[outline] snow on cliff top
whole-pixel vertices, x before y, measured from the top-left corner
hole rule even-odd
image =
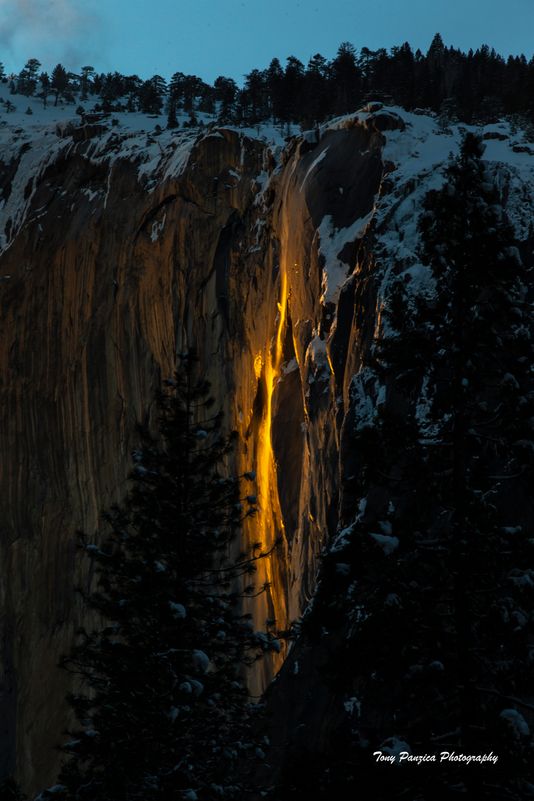
[[[527,236],[534,209],[534,142],[526,142],[524,132],[515,128],[509,121],[504,120],[494,124],[478,127],[459,123],[443,127],[435,116],[409,113],[399,108],[388,109],[398,114],[405,123],[405,130],[387,131],[383,159],[392,163],[394,167],[391,177],[396,185],[394,195],[399,202],[395,204],[395,223],[404,222],[404,235],[397,255],[401,258],[413,242],[410,229],[405,228],[410,218],[415,226],[414,211],[420,207],[421,197],[430,189],[439,187],[443,182],[443,172],[450,156],[458,154],[463,137],[466,132],[477,133],[483,137],[485,148],[483,159],[487,162],[504,198],[507,212],[516,229],[517,236],[522,239]]]
[[[526,142],[524,132],[515,128],[509,120],[479,127],[462,124],[452,124],[444,127],[435,116],[409,113],[399,108],[388,110],[401,116],[405,126],[404,130],[385,131],[386,143],[383,152],[383,160],[390,163],[391,171],[387,177],[389,188],[377,200],[375,207],[375,228],[377,239],[375,254],[383,272],[377,303],[379,309],[388,293],[391,275],[400,269],[409,280],[408,288],[413,295],[433,293],[434,289],[430,271],[424,268],[419,259],[420,242],[418,224],[424,197],[429,190],[441,188],[445,179],[444,172],[450,157],[458,155],[465,132],[477,133],[483,137],[485,148],[483,159],[500,192],[504,207],[519,239],[526,240],[534,217],[534,143]],[[378,324],[384,324],[384,318],[378,313]]]
[[[340,231],[333,228],[331,219],[324,219],[319,232],[320,249],[324,257],[323,302],[335,302],[351,268],[340,261],[339,254],[346,243],[363,236],[369,225],[374,224],[383,254],[417,273],[417,220],[423,196],[429,189],[438,187],[443,180],[443,170],[451,153],[457,154],[464,131],[478,131],[487,138],[485,156],[507,202],[507,209],[520,238],[526,237],[534,212],[534,143],[524,141],[524,133],[505,121],[480,128],[459,124],[444,127],[432,114],[411,113],[397,107],[381,107],[377,104],[321,125],[321,133],[355,124],[371,125],[374,113],[402,119],[404,130],[385,130],[384,162],[388,162],[390,190],[377,196],[374,207],[367,216]],[[56,106],[52,97],[45,109],[41,99],[10,94],[7,84],[0,83],[0,159],[6,164],[20,159],[11,187],[0,201],[0,253],[24,223],[38,178],[50,164],[74,147],[72,129],[80,126],[80,117],[75,114],[78,105],[91,114],[95,99]],[[184,113],[178,115],[182,128],[166,130],[166,116],[113,111],[102,123],[106,130],[86,142],[85,156],[96,162],[109,164],[118,159],[128,159],[136,164],[139,176],[148,191],[167,178],[179,175],[186,166],[193,144],[202,133],[217,135],[214,129],[182,127],[189,115]],[[280,129],[272,125],[260,125],[253,128],[225,126],[271,145],[278,154],[285,143]],[[215,122],[214,115],[196,113],[203,126]],[[4,103],[9,100],[16,108],[6,112]],[[101,193],[91,193],[91,200]]]
[[[4,198],[0,200],[0,253],[6,250],[26,220],[38,179],[48,167],[73,148],[72,130],[80,127],[82,118],[75,113],[80,105],[88,115],[93,113],[94,99],[67,104],[60,102],[56,107],[52,96],[44,109],[42,99],[10,94],[7,84],[0,83],[0,159],[7,167],[7,176],[11,174],[13,165],[18,161],[14,175],[4,180]],[[159,132],[155,125],[165,126],[165,118],[136,113],[112,113],[96,123],[102,125],[103,132],[88,141],[85,155],[94,162],[108,162],[120,158],[130,159],[137,164],[140,177],[147,172],[151,172],[162,166],[167,174],[179,173],[185,164],[192,145],[198,134],[198,130],[186,129]],[[92,200],[101,193],[88,190],[84,191]],[[7,100],[16,108],[7,112],[5,105]]]
[[[332,227],[329,216],[324,218],[318,230],[321,241],[321,251],[325,257],[323,272],[323,301],[336,301],[343,285],[350,275],[355,265],[342,264],[338,256],[346,244],[361,238],[372,223],[376,236],[374,251],[384,272],[382,297],[386,289],[391,271],[400,267],[410,275],[412,291],[417,292],[423,289],[421,284],[429,274],[421,268],[418,256],[419,242],[418,221],[423,199],[429,190],[439,188],[444,182],[444,170],[451,155],[457,155],[464,135],[468,131],[482,135],[486,149],[483,157],[500,191],[508,215],[520,240],[525,239],[534,220],[534,142],[525,140],[525,133],[507,120],[484,126],[474,126],[460,123],[443,125],[433,113],[410,113],[399,107],[380,107],[375,103],[376,111],[364,110],[334,120],[321,126],[320,132],[323,136],[327,131],[352,127],[356,122],[371,127],[376,115],[389,117],[394,129],[384,131],[385,144],[381,155],[386,168],[387,187],[376,196],[373,210],[362,220],[356,220],[353,225],[339,231]]]
[[[82,118],[76,112],[80,106],[88,116],[94,113],[95,98],[73,103],[60,102],[54,106],[54,97],[49,97],[46,109],[41,98],[10,94],[7,84],[0,82],[0,176],[3,164],[8,167],[6,174],[11,175],[13,164],[18,161],[16,172],[0,188],[4,190],[4,197],[0,194],[0,253],[6,250],[24,223],[39,178],[47,168],[63,155],[67,155],[75,145],[76,128],[81,137]],[[87,139],[84,155],[94,163],[112,164],[116,160],[127,159],[136,164],[139,176],[148,192],[170,177],[177,177],[186,167],[193,146],[200,134],[215,135],[216,116],[196,111],[199,127],[183,127],[189,120],[189,113],[177,112],[179,127],[172,130],[166,129],[167,115],[149,115],[138,112],[112,112],[99,119],[86,118],[85,124],[102,126],[103,130]],[[284,137],[278,127],[263,124],[250,128],[226,127],[279,148],[284,144]],[[92,200],[104,193],[104,206],[107,200],[107,193],[92,192],[89,188],[81,191]],[[15,107],[9,112],[5,105],[7,101]],[[294,126],[290,133],[298,132]]]

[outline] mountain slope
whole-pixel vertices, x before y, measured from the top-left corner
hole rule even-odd
[[[67,125],[65,120],[8,121],[0,130],[2,144],[0,230],[0,306],[1,310],[0,375],[2,457],[0,461],[0,617],[2,628],[0,718],[0,772],[16,771],[30,791],[55,779],[53,748],[64,728],[66,679],[55,665],[67,650],[83,613],[72,586],[92,578],[76,559],[74,530],[95,531],[101,510],[124,494],[137,420],[150,417],[154,388],[173,371],[174,354],[194,345],[225,415],[226,424],[240,431],[239,469],[257,470],[261,512],[247,536],[271,545],[280,533],[283,539],[257,580],[271,582],[271,590],[252,609],[258,626],[273,617],[281,630],[299,617],[313,593],[322,544],[357,514],[349,486],[354,461],[346,435],[355,415],[362,412],[353,377],[362,371],[373,338],[384,324],[380,313],[394,274],[402,272],[415,293],[423,289],[416,223],[425,191],[440,184],[448,154],[458,148],[464,126],[440,127],[435,117],[373,106],[283,144],[266,141],[268,133],[226,129],[166,131],[129,127],[119,118],[118,125]],[[491,170],[498,179],[519,239],[528,243],[534,200],[534,145],[524,142],[522,134],[504,122],[483,129]],[[250,680],[254,691],[262,690],[284,655]],[[284,671],[294,670],[295,654]],[[291,730],[290,717],[279,731]]]

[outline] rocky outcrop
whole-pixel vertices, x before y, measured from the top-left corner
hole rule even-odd
[[[33,166],[24,214],[12,215],[4,232],[8,240],[0,265],[3,334],[0,345],[3,456],[0,467],[2,663],[1,771],[16,770],[30,791],[53,779],[57,761],[53,749],[66,723],[66,678],[55,665],[68,649],[82,614],[73,586],[90,578],[78,566],[74,531],[96,532],[101,510],[124,494],[137,421],[149,418],[154,390],[172,371],[176,352],[194,346],[230,425],[241,431],[240,466],[253,469],[260,458],[278,462],[277,482],[262,499],[262,512],[248,535],[257,539],[258,525],[268,540],[283,532],[283,542],[260,570],[258,583],[269,580],[272,588],[253,609],[257,626],[272,618],[284,629],[312,592],[317,557],[326,533],[337,524],[337,439],[335,389],[323,341],[332,317],[321,302],[321,270],[315,227],[327,210],[339,226],[349,218],[338,187],[346,186],[357,216],[368,212],[380,175],[377,133],[357,129],[330,133],[304,154],[295,146],[277,168],[266,146],[232,131],[218,131],[187,142],[187,165],[179,175],[140,172],[138,161],[107,152],[96,158],[90,142],[69,143],[39,172]],[[281,275],[287,275],[287,326],[281,332],[280,376],[272,375],[267,389],[266,369],[281,316]],[[269,392],[272,396],[272,439],[275,454],[260,457],[258,440]],[[371,144],[373,150],[355,159],[354,175],[346,172],[347,154],[363,151]],[[281,515],[265,523],[279,489]],[[336,183],[323,194],[317,160],[322,160],[325,184]],[[254,679],[260,689],[276,667],[266,665],[266,676]],[[359,169],[364,176],[361,193],[353,185]],[[277,173],[262,194],[262,184],[276,168]]]
[[[31,790],[53,779],[57,764],[53,749],[65,725],[65,678],[57,668],[59,657],[68,650],[82,613],[73,586],[88,577],[79,574],[75,530],[96,531],[101,510],[124,495],[137,422],[149,416],[154,390],[172,372],[176,351],[195,343],[201,345],[203,364],[223,402],[234,395],[236,382],[229,342],[241,353],[234,322],[227,328],[222,297],[217,295],[217,245],[230,224],[237,232],[256,194],[252,179],[261,169],[264,148],[233,133],[204,138],[191,149],[191,168],[180,181],[168,180],[151,193],[140,182],[135,164],[125,160],[96,164],[82,145],[48,166],[40,176],[23,224],[2,256],[1,274],[9,277],[0,284],[3,335],[0,347],[3,449],[0,469],[2,669],[1,771],[16,769]],[[215,179],[235,167],[244,179],[219,188]]]
[[[92,578],[77,556],[75,530],[95,534],[101,510],[125,495],[137,420],[150,420],[154,391],[173,368],[176,353],[194,347],[228,425],[240,431],[237,469],[257,471],[260,512],[244,535],[273,554],[259,563],[257,582],[270,588],[250,604],[256,625],[284,629],[301,614],[312,593],[324,540],[353,513],[344,485],[352,456],[344,451],[343,429],[351,423],[351,379],[359,370],[378,323],[389,249],[400,248],[399,228],[418,206],[413,175],[393,173],[399,152],[407,164],[420,143],[411,141],[400,116],[377,108],[277,148],[233,130],[135,136],[115,131],[91,138],[46,136],[14,146],[1,169],[3,253],[0,258],[0,379],[2,455],[0,465],[0,774],[16,771],[29,793],[54,780],[58,762],[53,750],[65,726],[67,677],[55,666],[69,648],[84,613],[73,587]],[[283,652],[250,678],[253,691],[261,691],[285,658]],[[383,151],[388,135],[400,144],[398,154]]]

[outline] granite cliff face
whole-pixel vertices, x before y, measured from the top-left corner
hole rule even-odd
[[[75,530],[95,533],[101,510],[125,494],[137,421],[150,419],[153,392],[172,371],[176,353],[194,346],[229,427],[239,430],[238,470],[256,470],[260,512],[245,535],[270,550],[280,535],[282,543],[261,564],[256,583],[270,582],[269,591],[250,603],[258,628],[271,618],[281,630],[300,615],[312,594],[321,549],[326,539],[354,513],[344,482],[353,456],[344,449],[344,429],[351,424],[358,398],[352,387],[380,321],[380,308],[392,262],[416,277],[416,241],[409,238],[423,187],[435,180],[436,168],[454,144],[428,119],[416,136],[416,116],[370,109],[279,147],[232,129],[151,136],[109,132],[85,139],[67,130],[11,139],[2,167],[2,254],[0,258],[0,378],[2,455],[0,466],[0,774],[15,771],[29,793],[54,780],[58,760],[53,750],[66,723],[66,678],[55,665],[68,649],[83,614],[73,586],[92,580],[76,557]],[[514,198],[533,177],[524,155],[520,163],[500,167],[504,186]],[[283,653],[250,679],[253,691],[262,690],[285,658]],[[526,225],[518,209],[516,226]]]

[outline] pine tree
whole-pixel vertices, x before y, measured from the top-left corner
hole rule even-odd
[[[272,117],[274,123],[284,118],[285,112],[284,83],[284,71],[278,58],[274,58],[267,69],[265,75],[266,86],[269,97],[270,108]]]
[[[314,124],[323,119],[328,109],[329,102],[328,89],[328,72],[327,61],[321,54],[317,53],[309,60],[306,71],[304,85],[305,101],[304,105],[305,121],[310,127]]]
[[[12,777],[0,781],[0,801],[26,801],[26,797],[22,792],[19,786]]]
[[[80,80],[81,86],[81,100],[87,100],[88,96],[88,92],[91,85],[91,80],[95,73],[95,69],[91,65],[86,65],[81,68],[81,76]]]
[[[433,271],[437,287],[435,344],[428,370],[434,387],[430,416],[443,468],[448,469],[448,480],[439,480],[443,516],[448,515],[460,696],[460,743],[465,747],[500,741],[504,750],[511,746],[500,736],[499,709],[514,696],[517,716],[534,689],[528,677],[529,652],[526,616],[534,598],[527,585],[532,553],[529,538],[529,484],[532,478],[532,420],[534,397],[530,367],[534,353],[527,298],[527,273],[514,242],[513,232],[501,208],[497,191],[482,158],[484,147],[478,136],[466,135],[459,159],[447,168],[447,184],[441,191],[429,194],[421,224],[424,258]],[[525,775],[525,762],[533,743],[526,736],[510,758],[518,778]]]
[[[104,111],[111,111],[115,102],[125,93],[124,78],[120,73],[115,72],[113,73],[109,73],[104,76],[100,87],[100,94],[102,102],[102,107]]]
[[[43,107],[46,108],[48,96],[50,92],[50,78],[46,72],[42,72],[39,79],[41,86],[41,91],[40,95],[43,100]]]
[[[196,100],[201,92],[203,84],[202,80],[197,75],[185,75],[183,81],[182,87],[183,93],[183,106],[185,111],[194,112],[196,107]]]
[[[332,77],[334,94],[336,95],[335,106],[336,113],[346,113],[356,109],[360,95],[360,73],[357,64],[356,52],[354,46],[349,42],[343,42],[338,49],[336,56],[331,65],[331,73]]]
[[[406,42],[400,47],[392,48],[391,55],[391,86],[390,90],[397,102],[405,108],[409,108],[413,107],[416,87],[415,86],[415,64],[414,55],[408,42]]]
[[[254,758],[255,748],[250,729],[254,713],[247,696],[243,672],[267,650],[278,649],[278,641],[270,634],[254,631],[249,617],[240,612],[241,599],[257,590],[249,581],[262,554],[258,544],[252,554],[228,555],[244,519],[255,512],[255,496],[241,497],[241,485],[255,476],[225,477],[222,465],[231,457],[232,441],[222,435],[220,414],[212,414],[208,383],[193,378],[194,362],[187,356],[168,390],[159,395],[160,424],[157,437],[142,429],[142,446],[134,454],[133,487],[123,506],[114,508],[105,516],[110,532],[100,545],[84,543],[84,550],[95,562],[100,584],[85,600],[104,622],[91,631],[81,630],[80,640],[62,665],[80,676],[83,687],[69,698],[80,725],[62,748],[68,756],[53,797],[79,801],[111,801],[242,798],[247,790],[233,777],[238,763]]]
[[[301,61],[294,56],[289,56],[286,60],[286,66],[284,71],[280,73],[280,64],[276,58],[272,61],[266,73],[267,85],[273,87],[274,94],[273,99],[273,116],[286,125],[286,131],[289,136],[291,122],[300,120],[303,101],[304,73],[304,67]]]
[[[415,751],[428,751],[432,742],[470,754],[499,752],[501,764],[490,782],[481,774],[446,769],[441,777],[444,792],[455,783],[471,797],[493,798],[497,785],[504,798],[523,798],[533,745],[525,715],[532,726],[529,634],[527,622],[534,598],[529,582],[532,545],[529,541],[532,419],[534,397],[530,367],[533,355],[525,270],[487,167],[482,160],[483,146],[479,138],[468,134],[459,157],[448,166],[444,188],[428,194],[421,222],[422,257],[437,288],[432,300],[421,299],[416,314],[398,297],[399,331],[407,334],[404,345],[394,338],[381,351],[419,403],[415,415],[408,413],[419,434],[409,439],[419,456],[410,469],[416,505],[391,525],[399,541],[399,553],[384,572],[396,609],[381,615],[371,605],[360,628],[359,647],[364,649],[380,631],[386,642],[383,663],[376,672],[377,654],[370,658],[375,674],[381,675],[394,717],[389,734],[409,743]],[[401,511],[400,499],[394,499],[397,518]],[[389,447],[382,434],[377,445]]]
[[[219,107],[218,120],[223,124],[228,122],[232,119],[234,108],[235,99],[238,91],[237,86],[234,80],[220,75],[214,82],[215,100],[219,102]]]
[[[141,111],[147,114],[160,114],[163,106],[163,96],[166,91],[166,82],[161,76],[155,75],[149,80],[144,82],[139,89],[139,99]]]
[[[427,271],[426,292],[413,296],[402,274],[390,289],[383,315],[386,323],[369,363],[352,381],[351,395],[354,412],[351,475],[346,488],[357,510],[352,523],[338,534],[323,564],[317,596],[304,628],[312,642],[320,643],[326,632],[337,632],[322,670],[336,694],[350,703],[348,718],[332,736],[333,751],[306,756],[315,767],[312,782],[328,799],[366,784],[373,789],[362,801],[392,801],[406,797],[449,799],[458,793],[467,798],[521,800],[530,793],[534,684],[531,673],[531,620],[534,603],[531,483],[534,469],[534,388],[531,368],[534,354],[526,269],[521,260],[478,137],[466,135],[460,154],[447,168],[443,188],[428,193],[420,223],[422,269]],[[379,749],[386,754],[438,754],[436,763],[391,772],[376,764],[372,754]],[[500,762],[490,768],[439,761],[441,751],[469,754],[497,754]],[[281,798],[305,797],[298,789]]]
[[[245,76],[244,93],[248,110],[247,119],[248,124],[253,125],[261,120],[266,118],[267,114],[265,95],[265,84],[264,75],[259,69],[255,69]]]
[[[28,96],[33,95],[37,85],[37,77],[41,64],[37,59],[33,58],[28,60],[25,66],[18,76],[17,89],[19,93]]]
[[[172,129],[178,128],[179,124],[176,113],[176,101],[169,96],[168,107],[167,128]]]
[[[186,77],[184,73],[180,72],[175,72],[171,77],[169,84],[169,98],[173,100],[178,104],[182,103],[184,88],[184,83]]]
[[[65,69],[61,64],[57,64],[52,73],[50,86],[55,92],[56,97],[54,105],[57,106],[60,94],[62,97],[68,89],[69,82],[67,73]]]

